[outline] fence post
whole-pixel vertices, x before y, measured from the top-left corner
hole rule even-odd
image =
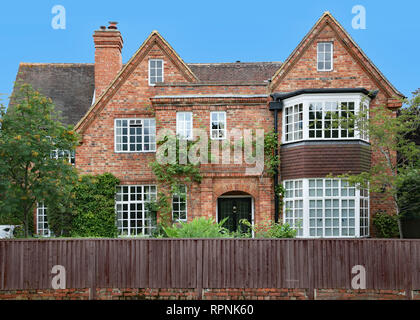
[[[96,248],[95,241],[93,240],[88,240],[88,266],[89,288],[89,300],[95,300],[96,298]]]
[[[315,267],[316,263],[314,263],[314,241],[312,240],[308,240],[307,251],[306,253],[308,258],[308,275],[309,279],[308,298],[309,300],[313,300],[317,297],[314,293],[315,288],[314,282],[315,284]]]
[[[197,260],[197,266],[196,273],[197,271],[196,283],[197,299],[201,300],[202,299],[203,283],[203,273],[202,275],[203,269],[203,240],[195,240],[196,245],[196,249],[197,255],[196,254]]]

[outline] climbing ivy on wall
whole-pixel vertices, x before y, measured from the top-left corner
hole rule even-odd
[[[186,140],[186,148],[180,148],[180,144],[181,140],[177,137],[174,142],[175,148],[175,152],[176,161],[173,163],[162,163],[157,159],[149,164],[157,179],[158,192],[156,201],[149,203],[148,208],[151,212],[159,213],[160,223],[162,226],[166,226],[170,225],[172,219],[171,215],[172,209],[172,195],[177,193],[181,197],[188,197],[180,189],[180,187],[185,185],[189,192],[193,183],[201,183],[202,177],[199,169],[200,165],[191,163],[187,156],[190,150],[198,141]],[[171,138],[165,135],[162,139],[157,142],[157,146],[161,146]],[[180,158],[184,158],[187,162],[180,161]],[[166,151],[165,156],[167,156],[169,151]]]
[[[200,171],[200,163],[193,164],[188,157],[190,151],[199,141],[199,139],[193,141],[189,140],[182,140],[178,137],[173,141],[176,161],[162,163],[158,158],[149,164],[152,170],[157,179],[158,192],[156,201],[152,202],[147,205],[149,210],[159,214],[161,226],[169,226],[172,220],[171,214],[172,212],[172,194],[177,194],[183,197],[187,197],[187,194],[183,194],[180,189],[180,186],[186,186],[189,194],[191,191],[191,186],[195,183],[201,183],[202,179],[202,175]],[[280,160],[278,152],[276,154],[276,148],[278,148],[278,135],[272,131],[264,134],[264,169],[260,176],[266,175],[273,176],[280,164]],[[234,144],[228,140],[224,140],[219,147],[223,150],[227,147],[234,148]],[[162,139],[156,143],[160,148],[172,138],[166,134]],[[208,156],[208,161],[212,162],[211,145],[211,140],[209,140],[207,148]],[[257,141],[254,134],[252,142],[253,148],[253,152],[257,153]],[[278,186],[276,192],[283,194],[283,186]],[[165,150],[163,155],[168,156],[169,151]],[[180,148],[181,140],[185,147]],[[242,147],[244,143],[242,139]]]

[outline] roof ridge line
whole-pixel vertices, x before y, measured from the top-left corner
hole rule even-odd
[[[40,62],[20,62],[19,64],[23,66],[28,65],[34,66],[35,65],[92,65],[93,67],[94,63],[90,63],[68,62],[44,62],[46,63]]]

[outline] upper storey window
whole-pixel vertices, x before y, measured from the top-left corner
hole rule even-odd
[[[193,121],[192,112],[177,112],[176,117],[176,131],[178,136],[182,139],[192,139],[193,137],[192,131],[193,125]]]
[[[359,139],[368,141],[368,137],[364,134],[362,134],[355,127],[353,115],[360,111],[364,112],[368,111],[369,103],[369,98],[359,94],[340,95],[330,94],[305,94],[300,96],[284,100],[283,124],[283,129],[282,142],[285,143],[306,140],[315,140],[326,139],[330,140],[341,139]]]
[[[130,119],[115,119],[115,152],[152,152],[156,151],[156,130],[155,119],[143,119],[134,118]]]
[[[331,42],[321,42],[317,44],[317,70],[320,71],[332,71],[333,69],[333,43]]]
[[[155,85],[156,83],[160,83],[164,81],[164,64],[162,59],[152,59],[150,60],[149,61],[149,85]]]
[[[210,125],[211,139],[216,140],[221,140],[226,139],[226,112],[222,111],[223,112],[211,112],[210,119]]]

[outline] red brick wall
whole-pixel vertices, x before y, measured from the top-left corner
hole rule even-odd
[[[407,296],[406,290],[358,290],[336,289],[317,289],[311,292],[307,289],[246,288],[230,289],[203,289],[201,292],[201,299],[206,300],[306,300],[314,299],[317,300],[404,300],[409,299],[420,300],[420,291],[409,291]],[[195,300],[199,299],[196,289],[162,289],[132,288],[97,288],[95,299],[100,300],[130,300],[134,299],[145,300]],[[89,300],[90,291],[87,287],[83,289],[64,289],[54,290],[50,289],[38,290],[24,290],[0,291],[0,300]]]

